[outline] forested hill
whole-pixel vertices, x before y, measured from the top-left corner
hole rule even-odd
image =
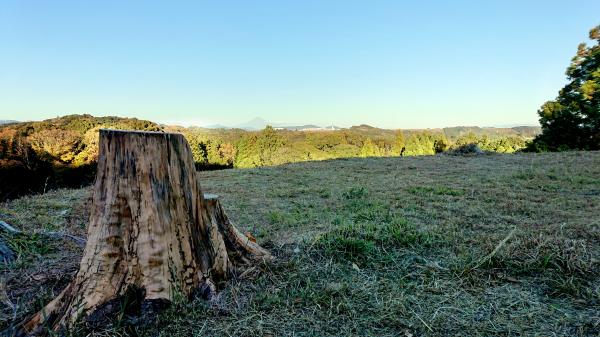
[[[135,119],[112,117],[95,117],[88,115],[72,115],[36,122],[13,123],[0,125],[0,200],[17,197],[24,194],[40,192],[57,187],[78,187],[91,183],[94,178],[97,155],[98,133],[99,128],[132,129],[154,131],[159,131],[163,128],[156,123]]]
[[[96,117],[89,115],[71,115],[42,121],[0,124],[0,200],[59,186],[77,187],[92,181],[97,153],[98,130],[104,128],[175,132],[183,133],[190,144],[198,169],[264,166],[303,161],[355,157],[413,155],[429,155],[467,144],[477,143],[483,150],[501,152],[513,152],[524,147],[527,141],[540,132],[538,127],[495,128],[459,127],[424,130],[391,130],[362,125],[340,130],[314,130],[310,131],[278,130],[268,127],[260,131],[247,131],[239,129],[212,129],[193,127],[164,126],[150,121],[116,117]]]

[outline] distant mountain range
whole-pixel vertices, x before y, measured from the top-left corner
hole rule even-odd
[[[275,123],[258,117],[244,123],[236,125],[230,126],[219,124],[205,126],[201,128],[228,130],[239,129],[247,131],[257,131],[262,130],[269,125],[278,130],[301,131],[332,131],[346,129],[362,133],[371,136],[388,133],[391,135],[395,132],[393,129],[383,129],[364,124],[359,125],[346,128],[341,128],[335,125],[327,126],[321,126],[314,124],[291,125],[283,123]],[[457,137],[468,133],[472,133],[478,135],[519,135],[530,138],[542,132],[539,126],[513,124],[508,125],[483,127],[473,126],[459,126],[440,128],[416,129],[402,129],[408,132],[414,131],[425,130],[436,132],[443,132],[450,137]],[[20,123],[15,120],[0,120],[0,125],[15,123]]]
[[[477,135],[481,135],[488,134],[488,135],[517,134],[527,137],[533,137],[541,132],[541,128],[537,126],[513,124],[504,126],[490,127],[466,126],[459,126],[451,127],[426,129],[433,131],[443,131],[447,136],[456,137],[469,133],[473,133]],[[289,125],[281,123],[273,123],[257,117],[247,122],[233,126],[227,126],[218,124],[214,125],[205,126],[205,128],[214,129],[240,129],[248,131],[255,131],[264,129],[268,125],[280,130],[303,131],[314,131],[341,130],[342,128],[333,125],[324,127],[313,124],[297,125]],[[364,124],[356,126],[353,126],[348,129],[366,133],[377,133],[384,130],[391,131],[393,130],[382,129]],[[425,130],[423,129],[413,129],[416,130]]]
[[[263,130],[267,126],[272,126],[273,128],[297,131],[306,131],[329,130],[337,130],[342,129],[336,126],[331,126],[323,127],[312,124],[300,125],[289,125],[282,123],[277,123],[269,122],[261,118],[257,117],[245,123],[240,124],[233,126],[227,126],[219,124],[212,125],[206,126],[206,128],[213,129],[241,129],[249,131]]]

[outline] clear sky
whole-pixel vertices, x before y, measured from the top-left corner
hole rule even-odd
[[[204,125],[216,123],[234,125],[258,117],[274,122],[348,126],[363,123],[390,128],[420,128],[465,125],[537,124],[537,107],[554,97],[565,82],[564,72],[579,43],[587,40],[588,29],[600,23],[600,1],[535,0],[469,1],[334,0],[172,1],[9,1],[0,3],[0,119],[35,120],[76,113],[128,116],[168,123]]]

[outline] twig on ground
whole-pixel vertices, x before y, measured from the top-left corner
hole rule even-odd
[[[8,232],[14,234],[18,234],[22,232],[18,230],[13,227],[9,224],[1,220],[0,221],[0,227]]]
[[[469,270],[474,270],[476,269],[491,259],[506,243],[514,234],[516,231],[517,227],[515,226],[503,240],[501,240],[491,253],[480,259],[478,263]]]
[[[72,240],[73,241],[77,244],[81,246],[85,246],[86,242],[86,239],[77,236],[62,232],[41,232],[40,234],[47,236],[49,236],[55,238],[60,238],[65,237]]]
[[[429,330],[429,331],[433,332],[433,329],[418,315],[415,311],[411,309],[411,310],[415,315]]]
[[[86,242],[86,239],[77,236],[62,232],[49,232],[43,231],[38,234],[55,238],[61,238],[65,237],[73,241],[79,245],[85,246]],[[4,221],[0,220],[0,228],[10,233],[15,235],[22,234],[22,232]]]

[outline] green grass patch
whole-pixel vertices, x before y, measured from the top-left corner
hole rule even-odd
[[[443,186],[417,186],[415,187],[411,187],[408,191],[413,194],[425,196],[430,195],[440,195],[455,196],[459,196],[464,195],[464,190],[455,189]]]
[[[431,245],[434,241],[434,236],[430,233],[420,231],[412,224],[403,219],[396,218],[388,223],[348,223],[340,226],[318,237],[316,247],[322,249],[328,254],[335,257],[343,257],[349,259],[363,259],[386,258],[382,255],[388,254],[389,250],[406,247],[413,249],[420,249]]]
[[[35,259],[40,258],[56,251],[56,248],[54,240],[50,239],[46,236],[35,233],[31,234],[23,233],[18,234],[0,234],[9,248],[10,248],[15,255],[16,259],[13,261],[11,266],[6,266],[0,263],[0,269],[14,268],[28,263]]]
[[[366,189],[361,187],[352,187],[342,193],[343,209],[333,221],[333,228],[317,237],[315,246],[323,251],[328,255],[353,260],[387,259],[386,255],[399,248],[419,249],[429,245],[434,241],[434,237],[431,233],[420,230],[412,223],[392,211],[390,205],[372,197]]]
[[[359,199],[364,198],[367,194],[368,192],[366,188],[361,186],[355,186],[343,192],[342,195],[344,198],[350,200],[355,199]]]

